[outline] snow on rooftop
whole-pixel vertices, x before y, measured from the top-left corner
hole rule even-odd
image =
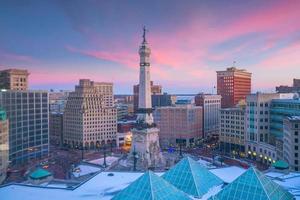
[[[74,177],[78,177],[83,176],[89,174],[96,173],[94,172],[98,172],[102,169],[99,167],[92,166],[85,164],[81,164],[79,165],[74,169],[76,169],[73,173]]]
[[[110,156],[108,157],[106,157],[106,164],[109,166],[113,164],[113,163],[118,161],[119,158],[118,157]],[[103,165],[104,161],[104,158],[99,158],[101,159],[97,159],[88,161],[86,162],[99,165]]]
[[[0,197],[4,200],[51,200],[55,199],[72,200],[93,200],[98,199],[105,200],[109,200],[116,194],[138,178],[144,173],[141,172],[101,172],[75,189],[73,190],[62,189],[62,185],[53,188],[41,187],[29,186],[14,184],[0,187]],[[270,177],[274,181],[290,191],[294,196],[295,194],[297,200],[300,200],[300,173],[289,173],[288,175],[277,172],[269,172],[265,174]],[[247,170],[239,167],[231,166],[232,167],[227,167],[209,170],[213,173],[226,182],[229,183],[234,180],[244,172]],[[212,188],[203,196],[201,200],[207,200],[211,196],[215,194],[221,190],[221,185],[216,187]],[[113,173],[113,176],[108,176],[109,173]],[[160,176],[163,173],[156,173]],[[50,185],[55,187],[55,184]]]
[[[111,199],[115,194],[127,186],[132,182],[142,175],[144,173],[138,173],[126,172],[128,173],[120,172],[113,172],[114,176],[108,176],[109,172],[102,172],[97,175],[74,190],[58,189],[48,188],[19,185],[14,185],[14,184],[2,187],[0,187],[0,195],[1,199],[6,200],[51,200],[55,199],[74,200],[92,200],[96,199],[107,200]]]
[[[230,167],[219,168],[210,170],[210,171],[220,178],[226,183],[231,183],[233,181],[247,170],[244,169],[239,167],[234,166],[230,166]]]

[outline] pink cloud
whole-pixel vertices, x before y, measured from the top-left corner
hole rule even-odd
[[[32,57],[30,56],[17,54],[4,52],[2,51],[0,51],[0,59],[3,60],[16,61],[25,62],[32,63],[37,61]]]
[[[300,52],[300,41],[298,41],[286,47],[281,49],[272,55],[268,57],[260,63],[258,65],[263,68],[271,69],[275,69],[294,70],[292,69],[297,70],[300,72],[300,56],[299,58]]]
[[[137,64],[138,66],[138,56],[125,51],[121,52],[115,51],[117,52],[103,51],[99,51],[83,50],[68,46],[64,47],[69,51],[74,53],[78,53],[87,56],[97,58],[97,59],[110,61],[122,64],[127,67],[135,67]]]

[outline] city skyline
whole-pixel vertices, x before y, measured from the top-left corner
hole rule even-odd
[[[246,2],[232,1],[228,2],[212,1],[190,1],[186,3],[178,1],[151,2],[137,1],[122,2],[114,1],[88,1],[83,4],[78,1],[28,1],[24,2],[12,1],[0,1],[0,27],[3,27],[0,36],[0,69],[17,68],[29,69],[31,80],[28,85],[33,89],[72,89],[80,78],[88,78],[98,81],[106,81],[113,82],[115,93],[132,94],[132,85],[138,83],[139,58],[138,53],[138,46],[142,37],[142,28],[144,24],[150,30],[147,37],[152,53],[151,59],[152,81],[163,86],[164,92],[175,93],[184,93],[211,92],[216,83],[216,71],[231,67],[236,60],[236,67],[245,69],[253,74],[253,91],[274,91],[277,85],[292,85],[292,79],[300,73],[300,61],[299,57],[300,49],[300,24],[298,20],[300,14],[297,10],[300,5],[298,0],[264,2],[256,1]]]

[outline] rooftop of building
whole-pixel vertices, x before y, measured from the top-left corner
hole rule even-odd
[[[30,174],[30,178],[33,179],[42,179],[52,175],[50,172],[44,169],[39,168],[37,169]]]
[[[300,116],[291,116],[286,118],[289,120],[292,121],[300,121]]]
[[[229,67],[225,69],[227,70],[217,71],[217,73],[228,72],[242,72],[250,74],[253,74],[249,72],[245,69],[240,69],[234,66],[233,67]]]
[[[2,92],[17,93],[48,93],[48,91],[46,90],[12,90],[2,89],[1,88],[0,93]]]
[[[25,72],[26,75],[30,75],[29,74],[28,70],[24,69],[20,69],[13,68],[9,69],[0,70],[0,74],[2,72],[13,74],[24,74]]]
[[[176,190],[168,184],[163,181],[164,173],[151,173],[145,174],[141,172],[98,172],[88,180],[73,188],[68,188],[67,184],[53,184],[46,186],[38,186],[19,184],[12,184],[0,186],[0,196],[7,200],[51,200],[55,199],[74,200],[91,200],[95,199],[108,200],[116,196],[119,192],[123,190],[123,194],[130,196],[128,189],[129,188],[130,193],[144,194],[138,191],[150,192],[151,191],[157,193],[151,195],[157,195],[162,199],[168,199],[167,194],[163,191],[171,191],[178,194],[178,190]],[[247,171],[242,168],[233,166],[229,167],[223,167],[209,170],[209,174],[216,176],[228,185],[224,187],[220,186],[214,186],[210,188],[208,192],[198,200],[206,200],[224,190],[228,187],[239,193],[244,194],[246,190],[242,190],[241,186],[246,185],[253,188],[266,188],[268,194],[274,192],[274,194],[286,194],[288,190],[292,194],[293,194],[296,200],[300,200],[300,173],[292,172],[287,173],[280,171],[269,171],[265,173],[255,171],[251,169]],[[252,193],[256,191],[251,191],[246,199],[252,200],[260,199]],[[179,183],[186,181],[184,174],[176,173],[178,178]],[[185,167],[181,164],[178,169],[183,170],[188,169],[190,166]],[[199,178],[196,174],[196,179],[191,182],[185,182],[188,186]],[[254,180],[261,180],[261,183],[257,184]],[[151,188],[145,183],[152,183]],[[144,199],[142,198],[129,198],[132,199]],[[136,180],[135,186],[130,185],[135,182]],[[204,175],[208,173],[205,169]],[[182,163],[189,164],[186,161]],[[140,187],[143,182],[144,186]],[[191,170],[194,172],[199,170]],[[291,195],[287,194],[288,198]]]
[[[232,107],[228,108],[221,108],[220,111],[244,111],[245,109],[241,107]]]

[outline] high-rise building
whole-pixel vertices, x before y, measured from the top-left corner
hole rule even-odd
[[[17,69],[6,69],[8,70],[4,70],[0,71],[0,89],[13,90],[28,90],[28,76],[29,74],[27,70]]]
[[[51,112],[49,115],[49,134],[50,142],[52,145],[56,145],[61,146],[63,145],[63,113],[55,112]]]
[[[119,104],[116,106],[117,110],[117,119],[118,121],[123,120],[129,115],[128,109],[128,105],[126,104]]]
[[[165,93],[161,94],[154,94],[150,97],[152,97],[152,106],[153,108],[157,107],[168,106],[174,105],[176,101],[176,96],[174,95],[172,95]]]
[[[300,159],[299,161],[300,155],[300,145],[299,147],[300,141],[300,116],[292,116],[284,119],[283,124],[283,158],[285,161],[289,163],[290,169],[297,171],[299,171],[300,169]]]
[[[245,100],[247,95],[251,94],[251,73],[250,73],[243,69],[238,69],[234,67],[230,67],[232,68],[227,68],[227,70],[225,71],[217,71],[217,94],[221,95],[222,96],[221,105],[222,108],[233,107],[238,104],[240,100]]]
[[[68,95],[69,95],[69,91],[60,91],[58,92],[51,92],[50,91],[49,96],[50,112],[54,112],[63,113],[64,111],[64,110]]]
[[[246,135],[245,120],[245,109],[241,107],[235,107],[231,108],[225,108],[220,110],[220,131],[219,138],[220,146],[220,150],[231,154],[243,156],[245,152]]]
[[[49,148],[49,137],[48,124],[49,114],[48,110],[49,108],[48,95],[48,91],[26,91],[8,90],[6,91],[0,91],[0,106],[6,111],[7,117],[9,121],[9,158],[12,164],[20,164],[25,162],[31,159],[40,158],[44,156],[48,156]]]
[[[293,85],[291,86],[281,85],[276,87],[276,92],[281,93],[290,93],[294,92],[296,93],[300,93],[300,79],[295,79],[294,77],[293,81]]]
[[[133,86],[133,97],[134,111],[135,113],[138,109],[139,97],[139,84]],[[154,85],[152,80],[151,82],[150,80],[151,95],[155,95],[162,94],[162,86],[160,85]]]
[[[203,138],[202,135],[202,127],[203,129],[202,120],[202,106],[184,105],[176,105],[178,106],[159,107],[155,109],[154,114],[154,121],[157,126],[160,130],[159,135],[160,143],[163,148],[167,148],[171,146],[175,147],[178,145],[189,146],[196,143],[199,139]]]
[[[195,105],[198,106],[202,106],[203,110],[203,137],[205,138],[207,137],[218,136],[219,132],[219,128],[220,118],[219,114],[221,106],[221,96],[219,95],[206,94],[200,93],[195,96]]]
[[[7,169],[9,162],[9,135],[8,137],[9,131],[9,127],[8,120],[6,116],[6,114],[4,110],[0,108],[0,184],[5,180],[6,176]]]
[[[159,138],[159,130],[156,126],[154,122],[152,113],[151,90],[151,86],[150,79],[151,81],[150,72],[150,57],[151,51],[147,41],[146,40],[146,29],[144,28],[142,45],[141,43],[139,50],[140,60],[139,85],[139,92],[137,116],[137,122],[135,127],[132,131],[132,143],[131,150],[130,154],[137,153],[138,158],[140,165],[144,168],[154,167],[157,165],[161,165],[163,161],[162,155],[160,151]]]
[[[294,116],[300,115],[300,100],[296,95],[295,97],[297,98],[289,99],[274,99],[271,101],[270,114],[270,144],[275,145],[276,147],[276,151],[278,159],[283,159],[283,122],[284,118]]]
[[[271,101],[274,99],[289,99],[293,98],[293,94],[268,93],[257,93],[255,94],[248,95],[246,100],[247,104],[246,109],[246,116],[247,140],[246,151],[249,157],[260,161],[266,163],[270,163],[278,159],[276,152],[276,145],[272,143],[270,132],[270,115]]]
[[[82,146],[89,148],[93,148],[98,147],[103,144],[116,142],[117,124],[117,114],[115,106],[114,108],[113,91],[113,83],[95,82],[91,81],[88,79],[81,79],[78,85],[75,86],[75,91],[69,93],[69,94],[64,113],[64,118],[63,135],[64,143],[74,148],[78,148]]]

